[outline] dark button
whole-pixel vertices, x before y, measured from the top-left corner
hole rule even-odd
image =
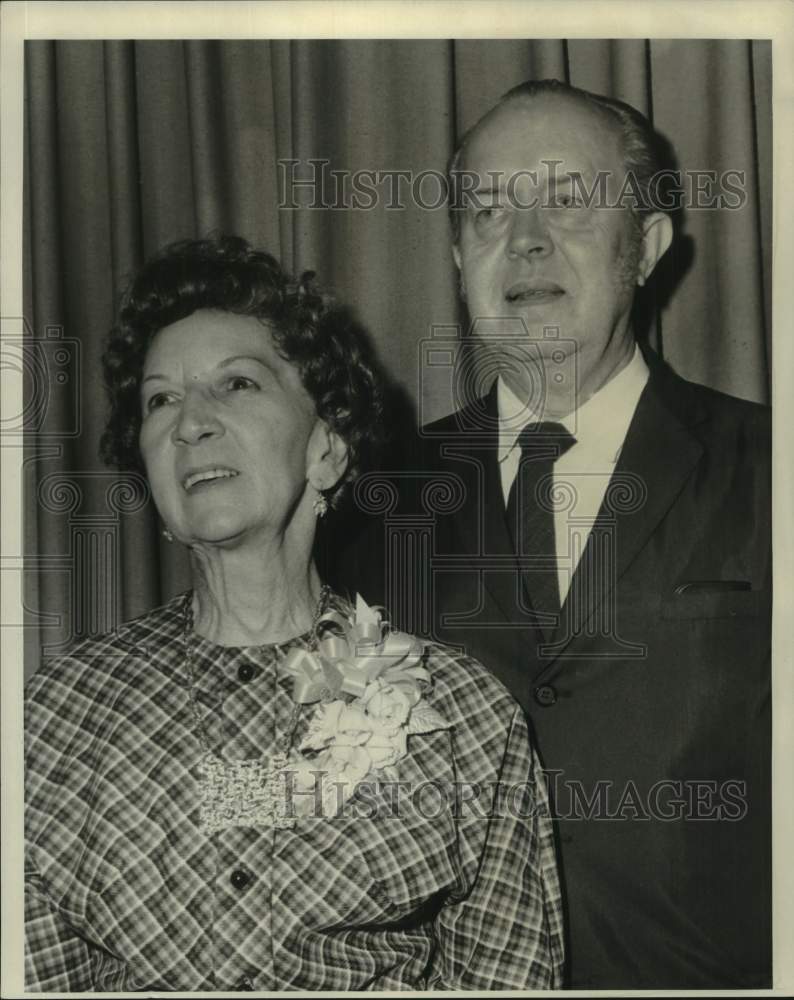
[[[534,696],[537,703],[544,707],[552,706],[557,700],[557,693],[554,687],[550,685],[541,685],[535,689]]]
[[[238,679],[242,682],[247,682],[251,680],[254,675],[254,668],[252,664],[245,662],[238,667],[237,673]]]
[[[240,890],[244,889],[252,879],[250,873],[242,869],[236,869],[231,874],[230,880],[231,884],[235,889]]]
[[[254,991],[254,986],[253,981],[247,976],[242,976],[235,986],[235,990],[240,991]]]

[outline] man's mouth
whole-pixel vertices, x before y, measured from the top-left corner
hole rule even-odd
[[[510,304],[544,304],[556,301],[565,293],[563,288],[555,283],[550,281],[537,279],[533,280],[516,282],[508,288],[505,294],[506,301]]]
[[[236,477],[239,473],[233,469],[222,467],[214,467],[192,472],[185,476],[182,481],[182,485],[186,492],[190,492],[193,490],[202,486],[208,486],[222,480]]]

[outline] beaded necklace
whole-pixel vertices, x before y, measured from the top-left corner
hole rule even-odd
[[[209,835],[225,828],[259,826],[275,829],[288,829],[294,826],[295,819],[287,791],[287,766],[294,736],[300,718],[301,704],[295,704],[283,736],[277,743],[277,751],[271,755],[249,760],[226,760],[211,749],[197,699],[194,671],[194,624],[192,604],[193,592],[189,591],[185,596],[183,611],[184,624],[185,668],[188,681],[188,694],[202,755],[199,765],[200,811],[200,827]],[[316,648],[318,624],[325,610],[331,588],[324,584],[316,607],[309,636],[310,649]],[[284,657],[280,645],[276,644],[277,655]]]

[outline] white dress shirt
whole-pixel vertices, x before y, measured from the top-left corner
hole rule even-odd
[[[554,516],[560,602],[564,603],[573,576],[604,497],[605,492],[621,452],[631,420],[649,375],[648,366],[637,346],[628,364],[580,407],[558,420],[577,441],[554,465],[554,490],[570,491],[571,501],[555,511]],[[498,381],[497,398],[499,421],[499,459],[503,494],[506,506],[512,484],[518,471],[521,449],[517,439],[523,427],[532,421],[552,418],[532,414],[500,377]]]

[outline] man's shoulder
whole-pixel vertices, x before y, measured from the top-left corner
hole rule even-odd
[[[463,448],[468,456],[483,456],[496,446],[498,439],[498,421],[490,394],[479,399],[475,399],[444,416],[421,426],[418,432],[417,468],[426,471],[443,471],[451,459],[457,471],[461,471],[460,462],[453,459]]]
[[[762,452],[771,450],[771,409],[766,405],[732,395],[686,379],[666,367],[652,369],[649,390],[656,393],[668,410],[704,444],[746,443],[757,449],[756,458]]]
[[[690,406],[695,414],[702,411],[728,417],[737,421],[762,423],[769,419],[770,409],[767,405],[736,396],[687,379],[665,366],[651,371],[651,381],[658,384],[667,395],[677,396],[686,405]]]
[[[495,415],[489,394],[485,396],[471,400],[445,416],[424,424],[420,430],[420,436],[425,440],[439,439],[451,436],[458,436],[473,432],[486,433],[492,431]]]
[[[423,425],[420,429],[420,435],[423,440],[431,440],[437,438],[449,437],[460,433],[461,427],[461,410],[455,410],[445,416]]]

